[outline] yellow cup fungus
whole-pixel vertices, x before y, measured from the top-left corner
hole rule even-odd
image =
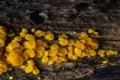
[[[37,42],[36,43],[37,47],[41,46],[46,47],[47,47],[47,42],[43,40],[39,39],[35,41]]]
[[[47,63],[49,59],[47,56],[43,56],[45,57],[42,57],[41,62],[43,63]]]
[[[75,46],[75,47],[80,49],[83,50],[85,49],[85,45],[79,41],[77,39],[74,46]]]
[[[59,38],[68,38],[67,34],[63,33],[64,34],[59,35]]]
[[[98,31],[97,33],[94,29],[90,28],[89,30],[88,28],[88,33],[98,35]]]
[[[35,32],[35,28],[32,28],[31,31],[33,34]]]
[[[21,33],[20,31],[20,36],[23,37],[25,37],[28,31],[26,28],[22,28]]]
[[[37,37],[41,37],[45,35],[45,32],[41,30],[37,30],[35,33],[36,38]]]
[[[64,38],[59,38],[58,41],[59,39],[59,43],[61,46],[65,46],[68,45],[68,40]]]
[[[3,47],[4,47],[5,43],[3,39],[0,38],[0,48]]]
[[[8,63],[9,63],[13,66],[21,66],[22,65],[24,61],[22,56],[18,53],[14,51],[12,52],[11,52],[7,55],[7,59]]]
[[[33,70],[33,65],[27,65],[24,70],[25,70],[25,73],[31,73]]]
[[[35,75],[39,74],[41,72],[39,70],[34,63],[35,62],[31,59],[29,60],[27,60],[27,64],[26,65],[22,65],[21,68],[22,69],[26,72],[24,73],[33,73]]]
[[[33,69],[32,73],[35,75],[39,74],[40,72],[40,70],[36,68],[37,69]]]
[[[6,35],[6,30],[4,26],[0,26],[0,35],[4,35],[6,38],[7,33]]]
[[[98,52],[97,52],[99,56],[103,58],[104,56],[105,58],[105,51],[103,50],[98,50]]]
[[[69,38],[67,34],[63,33],[58,35],[50,31],[44,31],[39,29],[35,30],[33,27],[30,32],[27,28],[22,28],[21,33],[20,31],[19,35],[12,36],[12,38],[10,42],[7,42],[9,44],[6,44],[6,36],[7,38],[8,34],[6,31],[6,28],[2,26],[0,26],[0,74],[9,71],[9,67],[13,68],[18,67],[19,67],[27,73],[34,73],[32,74],[37,75],[41,72],[40,71],[37,67],[34,62],[34,58],[39,58],[40,61],[44,64],[52,65],[56,63],[60,63],[69,61],[70,60],[76,60],[84,58],[89,58],[93,57],[98,56],[102,58],[106,58],[107,56],[116,55],[118,54],[118,51],[109,49],[110,50],[99,49],[99,41],[96,39],[91,38],[89,35],[93,34],[98,35],[98,32],[97,32],[91,28],[87,31],[89,32],[81,32],[80,36],[79,34],[77,38],[78,39],[73,39]],[[106,61],[102,61],[102,64],[107,64],[108,62],[108,60],[104,60]]]
[[[13,38],[17,41],[22,41],[22,37],[20,36],[15,36],[15,38]]]
[[[15,78],[13,76],[9,76],[9,80],[13,80]]]
[[[34,40],[27,40],[29,41],[25,41],[23,44],[23,46],[27,49],[35,49],[36,47],[36,41]]]
[[[44,37],[45,37],[45,39],[50,41],[53,40],[54,40],[54,35],[51,31],[47,31]]]
[[[7,72],[7,63],[5,61],[1,60],[0,61],[0,75],[5,72]]]
[[[36,55],[34,50],[30,49],[26,49],[24,53],[26,55],[27,55],[28,58],[34,58],[35,56]]]
[[[102,60],[102,64],[108,64],[108,60],[104,60],[103,62]]]
[[[34,35],[30,34],[26,34],[25,39],[28,40],[34,40],[35,39]]]
[[[48,63],[50,65],[54,64],[55,61],[53,60],[49,60]]]

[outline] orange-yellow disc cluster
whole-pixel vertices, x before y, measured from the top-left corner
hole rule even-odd
[[[118,51],[117,50],[113,50],[99,49],[99,41],[90,37],[91,34],[98,35],[98,32],[90,28],[88,31],[89,32],[80,32],[80,34],[76,39],[68,38],[70,37],[66,34],[65,33],[57,35],[50,31],[44,31],[39,29],[35,30],[33,27],[30,31],[28,29],[24,28],[23,28],[19,34],[20,35],[13,36],[10,42],[6,44],[6,37],[10,37],[12,36],[7,36],[6,28],[2,26],[0,26],[0,74],[1,74],[10,70],[12,70],[11,68],[19,67],[24,70],[25,73],[32,73],[36,75],[40,73],[40,71],[35,64],[33,59],[35,58],[39,58],[40,62],[41,62],[44,64],[53,65],[51,64],[66,62],[70,60],[78,60],[78,59],[94,57],[98,56],[102,58],[104,58],[107,56],[117,55],[118,53]],[[101,63],[106,64],[109,62],[105,60]]]

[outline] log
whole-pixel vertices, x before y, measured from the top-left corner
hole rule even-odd
[[[93,37],[98,39],[102,42],[101,43],[103,49],[116,49],[120,51],[120,0],[8,0],[1,0],[0,3],[0,25],[6,26],[8,30],[9,29],[13,29],[17,31],[23,27],[29,28],[33,27],[37,29],[48,30],[52,31],[56,33],[61,33],[63,32],[72,35],[72,32],[76,31],[77,33],[76,35],[90,28],[93,28],[101,34],[98,36],[93,36]],[[68,62],[60,64],[56,64],[51,66],[46,65],[42,65],[37,59],[34,60],[41,71],[41,75],[26,74],[18,68],[4,74],[0,77],[0,80],[8,80],[8,77],[11,75],[15,76],[14,80],[37,80],[37,76],[41,76],[42,80],[116,80],[120,79],[119,74],[120,76],[120,55],[116,55],[118,56],[108,57],[109,61],[111,62],[107,65],[102,65],[101,62],[101,58],[96,57],[96,58],[87,59],[75,61]]]

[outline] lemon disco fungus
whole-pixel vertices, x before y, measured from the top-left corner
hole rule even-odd
[[[64,62],[87,58],[95,57],[106,58],[110,56],[117,55],[119,54],[118,50],[106,49],[101,49],[99,48],[100,42],[96,39],[89,36],[92,35],[98,35],[99,33],[93,29],[91,28],[86,32],[80,32],[80,34],[76,37],[78,38],[72,38],[68,36],[71,36],[65,33],[59,34],[57,34],[51,31],[45,31],[38,29],[33,29],[35,28],[30,29],[30,31],[26,28],[22,28],[20,32],[17,32],[20,34],[15,34],[14,36],[10,37],[6,31],[7,30],[4,26],[0,26],[0,75],[17,67],[21,68],[26,74],[31,73],[35,75],[41,74],[40,73],[40,71],[35,64],[34,59],[37,58],[39,59],[42,64],[46,64],[51,65],[58,63],[59,64]],[[108,64],[108,60],[105,60],[100,63],[104,64]],[[10,38],[10,42],[6,41],[6,37]],[[73,35],[79,34],[77,33],[76,32]]]

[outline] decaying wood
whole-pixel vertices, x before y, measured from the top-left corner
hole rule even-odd
[[[60,33],[64,32],[70,35],[73,35],[74,30],[78,33],[76,35],[82,32],[82,31],[86,31],[87,29],[92,27],[93,28],[97,31],[98,31],[100,35],[98,36],[93,36],[95,37],[101,41],[102,48],[105,49],[118,49],[120,52],[120,1],[118,0],[32,0],[15,0],[17,1],[10,0],[6,0],[2,1],[2,0],[0,2],[0,25],[4,25],[5,26],[9,29],[13,29],[19,31],[20,28],[25,27],[29,28],[33,27],[42,29],[43,30],[50,30],[56,33]],[[56,64],[52,66],[49,66],[43,65],[39,62],[40,61],[35,59],[36,63],[39,67],[41,71],[41,75],[37,75],[42,77],[43,79],[41,80],[116,80],[120,79],[119,74],[120,76],[120,55],[109,58],[110,62],[111,61],[108,65],[102,65],[100,61],[101,59],[97,58],[81,60],[75,62],[71,62],[60,64]],[[29,75],[18,69],[13,70],[13,71],[6,73],[2,76],[1,76],[0,80],[8,80],[8,76],[10,75],[14,75],[15,76],[15,80],[37,80],[37,76],[30,74]],[[39,17],[39,14],[45,14],[40,16],[40,18],[36,18]]]

